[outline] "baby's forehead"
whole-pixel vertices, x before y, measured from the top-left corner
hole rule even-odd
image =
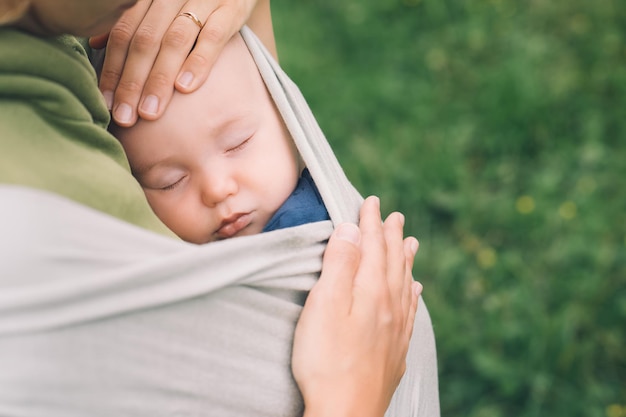
[[[247,114],[254,116],[270,108],[274,109],[273,101],[267,90],[254,60],[241,35],[237,34],[227,44],[216,60],[206,81],[193,93],[182,93],[175,91],[167,107],[160,118],[154,121],[139,120],[133,128],[124,128],[112,124],[109,130],[123,142],[127,137],[164,134],[167,130],[171,135],[176,135],[180,124],[190,124],[205,131],[219,128],[226,121]]]
[[[241,35],[237,32],[229,41],[218,56],[209,75],[209,80],[214,79],[219,80],[225,74],[229,74],[233,73],[242,75],[242,69],[248,74],[254,74],[260,83],[264,83],[259,73],[255,62],[246,44]]]

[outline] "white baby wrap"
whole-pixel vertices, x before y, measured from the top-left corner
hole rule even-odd
[[[198,246],[159,235],[48,192],[15,185],[0,185],[0,416],[49,417],[100,416],[181,416],[258,417],[297,416],[302,414],[302,400],[289,369],[293,331],[305,298],[320,272],[322,254],[333,225],[345,221],[356,222],[362,198],[349,183],[297,87],[291,82],[247,27],[242,29],[243,36],[321,194],[332,220]],[[425,305],[421,299],[406,373],[386,416],[439,416],[436,355],[432,325]]]

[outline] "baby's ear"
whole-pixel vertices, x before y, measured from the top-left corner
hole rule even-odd
[[[30,5],[30,0],[0,0],[0,25],[7,25],[13,23],[17,21],[23,17],[27,11]]]

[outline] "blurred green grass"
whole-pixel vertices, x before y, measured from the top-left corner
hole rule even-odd
[[[626,417],[626,114],[626,3],[621,0],[343,0],[274,1],[272,5],[281,64],[302,89],[349,177],[363,194],[380,195],[384,211],[399,210],[407,214],[407,233],[417,236],[422,244],[413,272],[425,287],[425,299],[433,320],[438,346],[442,415],[482,417],[578,416]]]

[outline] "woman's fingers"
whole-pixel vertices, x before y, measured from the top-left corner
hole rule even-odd
[[[412,336],[416,314],[419,298],[423,291],[423,287],[421,283],[413,280],[411,287],[411,301],[410,306],[406,320],[405,333],[407,340],[410,340]]]
[[[151,4],[150,0],[139,0],[136,5],[123,14],[111,31],[107,36],[106,46],[107,50],[102,68],[99,82],[101,91],[105,99],[108,109],[112,110],[115,104],[115,94],[124,70],[129,49],[135,33]],[[99,45],[92,44],[93,48]],[[102,40],[100,37],[100,43],[102,47]]]
[[[137,121],[139,104],[149,108],[158,107],[159,99],[152,95],[145,96],[145,86],[151,73],[154,69],[155,60],[159,54],[164,37],[168,36],[170,26],[173,18],[178,12],[178,6],[176,2],[154,1],[145,13],[130,42],[120,78],[118,82],[112,109],[112,116],[120,126],[131,126]],[[117,27],[114,27],[111,33],[111,38],[107,50],[107,56],[112,50],[117,43],[112,43]],[[163,84],[169,81],[162,78],[159,82]],[[189,34],[189,39],[192,40],[195,35]],[[174,80],[170,80],[170,86],[170,90]],[[195,29],[191,28],[190,32]]]
[[[361,239],[361,233],[356,225],[346,223],[338,226],[330,238],[324,255],[321,276],[309,294],[295,331],[292,358],[292,371],[306,400],[310,397],[317,406],[318,399],[323,405],[332,400],[327,394],[336,395],[340,405],[348,401],[340,398],[342,393],[333,389],[331,383],[343,390],[350,388],[351,372],[347,376],[344,370],[337,369],[345,360],[351,349],[358,348],[359,341],[353,338],[351,333],[356,323],[349,317],[353,298],[353,284],[361,259],[359,244]],[[360,336],[365,333],[357,331],[355,335]]]
[[[154,63],[149,70],[138,106],[138,114],[142,119],[153,120],[161,116],[167,105],[170,101],[174,91],[173,87],[177,77],[181,80],[179,73],[190,52],[193,53],[195,43],[203,41],[198,37],[208,27],[203,24],[211,13],[214,6],[206,1],[189,1],[180,9],[175,10],[176,16],[167,28],[160,43],[160,48],[154,58]],[[208,73],[219,53],[226,42],[222,42],[216,54],[210,57],[212,61],[203,61],[204,67]]]
[[[402,301],[406,286],[406,272],[407,262],[404,242],[403,237],[404,217],[401,213],[395,212],[388,216],[383,225],[383,229],[387,248],[387,276],[390,295],[397,309],[402,309],[403,305]]]
[[[362,261],[355,282],[355,291],[363,291],[366,296],[376,299],[380,297],[383,301],[388,302],[387,265],[387,247],[383,230],[380,211],[380,201],[376,196],[371,196],[365,199],[360,212],[359,226],[362,234],[361,248],[362,254]],[[363,302],[367,303],[367,299],[363,298]],[[368,308],[367,304],[363,307]]]
[[[253,9],[256,0],[232,0],[228,2],[224,1],[207,16],[203,28],[199,33],[196,45],[184,61],[183,65],[177,70],[175,88],[182,92],[192,92],[205,82],[209,74],[211,68],[224,46],[235,33],[244,25]]]
[[[419,247],[419,243],[415,237],[408,237],[403,241],[405,261],[406,261],[404,282],[402,286],[402,305],[403,311],[409,311],[413,300],[414,286],[414,282],[412,271],[415,256]]]
[[[324,257],[322,274],[307,300],[295,333],[292,369],[305,401],[305,415],[341,415],[382,416],[406,368],[406,356],[413,327],[421,284],[413,282],[411,271],[418,241],[414,238],[403,239],[403,216],[395,212],[382,223],[378,198],[369,197],[362,206],[359,228],[349,224],[339,225],[330,239]]]
[[[352,293],[354,282],[361,260],[361,253],[359,245],[361,240],[361,232],[355,224],[345,223],[339,225],[330,237],[323,259],[322,273],[306,303],[327,303],[344,314],[348,314],[352,306]],[[327,305],[320,308],[328,308]]]
[[[164,111],[172,96],[175,87],[182,92],[192,92],[206,80],[213,64],[226,43],[245,23],[258,0],[140,0],[133,8],[125,13],[111,31],[108,39],[106,55],[100,81],[100,88],[116,123],[125,127],[134,125],[139,117],[152,120],[158,118]],[[101,46],[105,42],[101,36],[90,40],[93,47]]]

